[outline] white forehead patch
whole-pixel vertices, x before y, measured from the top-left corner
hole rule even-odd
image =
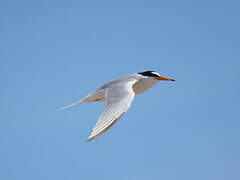
[[[156,72],[151,72],[151,73],[156,75],[159,76],[160,76],[160,74]]]

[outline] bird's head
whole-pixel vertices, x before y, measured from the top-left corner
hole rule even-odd
[[[144,72],[139,72],[138,74],[142,75],[143,77],[150,78],[154,80],[161,81],[159,80],[170,81],[176,81],[173,79],[162,76],[158,73],[155,71],[146,71]]]

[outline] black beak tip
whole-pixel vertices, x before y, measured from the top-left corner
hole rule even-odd
[[[173,78],[171,81],[175,81]]]

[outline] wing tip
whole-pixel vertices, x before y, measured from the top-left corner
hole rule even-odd
[[[93,140],[94,139],[98,138],[98,137],[104,133],[105,132],[103,132],[99,133],[94,135],[95,134],[91,134],[87,140],[86,141],[87,143]]]
[[[88,138],[90,139],[86,140],[86,143],[90,142],[92,139]]]
[[[91,141],[96,137],[94,136],[90,136],[86,141],[86,143],[90,142]]]
[[[90,135],[88,140],[86,140],[87,143],[93,140],[94,139],[98,138],[100,136],[111,128],[112,128],[115,123],[123,116],[124,113],[125,115],[125,112],[123,113],[116,119],[112,122],[110,123],[112,124],[110,124],[106,127],[100,131],[96,133],[92,132],[92,134]]]

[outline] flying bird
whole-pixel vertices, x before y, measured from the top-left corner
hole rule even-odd
[[[135,95],[139,94],[145,91],[160,81],[176,81],[173,79],[161,76],[160,74],[154,71],[146,71],[142,72],[136,73],[121,77],[106,84],[97,89],[82,99],[68,106],[64,107],[58,110],[62,110],[72,106],[86,102],[95,102],[106,101],[106,106],[104,112],[100,116],[87,141],[88,142],[92,140],[101,135],[113,126],[130,107]]]

